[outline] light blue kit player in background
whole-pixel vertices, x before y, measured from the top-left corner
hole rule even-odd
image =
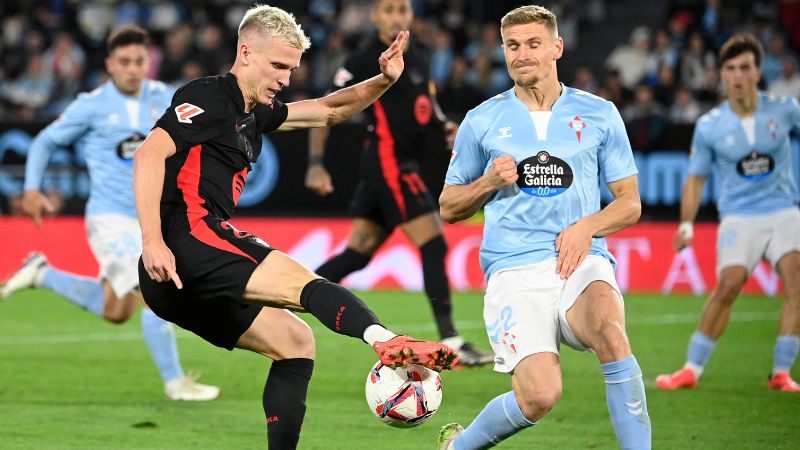
[[[485,218],[484,233],[480,256],[488,283],[484,301],[484,319],[495,357],[495,371],[511,374],[512,390],[491,400],[466,429],[455,423],[444,426],[436,443],[440,449],[485,449],[536,423],[557,403],[563,390],[558,350],[562,342],[574,349],[596,353],[605,379],[608,410],[621,449],[651,449],[651,430],[641,370],[631,350],[626,333],[623,299],[614,277],[614,262],[603,237],[637,222],[641,211],[636,168],[623,123],[613,103],[558,83],[556,63],[563,53],[563,40],[558,35],[555,15],[541,6],[526,6],[510,11],[500,22],[507,69],[516,87],[490,99],[468,113],[459,130],[440,201],[441,216],[450,222],[466,219],[484,206]],[[600,210],[600,179],[606,180],[615,200]]]
[[[800,107],[796,98],[770,96],[757,90],[763,50],[757,39],[749,35],[735,35],[721,47],[719,56],[720,76],[726,91],[727,100],[700,118],[695,128],[688,175],[684,188],[681,205],[681,224],[674,240],[676,251],[692,244],[693,222],[697,213],[705,182],[712,166],[716,167],[722,187],[717,203],[721,220],[718,230],[717,255],[717,285],[706,304],[696,331],[691,337],[685,366],[677,372],[658,376],[655,383],[661,389],[695,388],[717,342],[727,327],[733,304],[752,271],[765,258],[776,270],[784,286],[784,295],[768,388],[785,392],[800,392],[800,385],[791,379],[790,372],[800,350],[800,217],[798,187],[793,174],[789,133],[800,133]]]
[[[43,211],[53,212],[53,208],[41,191],[42,180],[50,155],[54,149],[74,144],[85,156],[91,181],[90,195],[86,208],[86,227],[89,244],[100,266],[99,279],[87,278],[53,268],[41,253],[32,253],[0,291],[0,297],[7,298],[17,291],[32,287],[41,287],[53,291],[87,311],[113,323],[121,323],[130,318],[141,300],[137,265],[142,249],[141,236],[134,204],[133,187],[133,155],[155,122],[170,105],[174,90],[161,82],[145,79],[148,68],[147,35],[143,29],[133,26],[125,26],[114,31],[108,38],[106,67],[111,79],[90,93],[79,95],[59,118],[37,135],[30,148],[26,168],[22,208],[39,226]],[[160,318],[143,305],[141,321],[143,335],[163,381],[166,397],[175,400],[214,400],[221,390],[217,387],[196,383],[193,376],[185,374],[180,364],[173,325]]]

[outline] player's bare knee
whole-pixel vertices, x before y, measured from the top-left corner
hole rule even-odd
[[[314,359],[315,355],[315,340],[310,327],[305,322],[297,320],[291,323],[291,325],[287,328],[285,338],[280,348],[276,348],[274,359],[303,358]]]
[[[110,323],[119,325],[124,323],[129,319],[123,315],[116,312],[108,312],[104,311],[103,319]]]
[[[528,420],[533,422],[537,421],[547,414],[554,407],[561,397],[562,391],[560,386],[549,386],[533,390],[520,392],[516,394],[517,402],[523,414]]]
[[[128,321],[134,312],[134,308],[126,308],[122,302],[115,298],[108,301],[106,301],[104,306],[103,315],[104,320],[114,324],[122,324]]]
[[[361,254],[368,255],[374,254],[378,247],[381,245],[382,241],[379,237],[371,233],[360,233],[353,236],[348,244],[351,249]]]
[[[593,321],[592,328],[588,334],[589,338],[588,347],[595,351],[601,361],[613,361],[621,359],[630,354],[630,344],[623,323],[617,320],[606,318],[600,318],[602,319]]]
[[[784,288],[786,299],[790,301],[796,299],[800,296],[800,270],[793,270],[789,271],[785,271],[782,275],[781,278]]]
[[[743,285],[744,284],[737,281],[728,279],[721,279],[712,296],[712,300],[721,304],[730,306],[734,303],[740,292]]]

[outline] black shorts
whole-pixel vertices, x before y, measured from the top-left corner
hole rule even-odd
[[[410,168],[400,169],[398,174],[384,176],[381,172],[363,173],[357,186],[350,204],[350,211],[353,216],[367,218],[381,225],[387,232],[391,232],[396,226],[421,216],[438,210],[438,206],[434,201],[427,187],[424,183],[417,170]]]
[[[242,335],[252,324],[262,307],[243,303],[242,298],[247,284],[253,272],[273,249],[266,243],[250,233],[239,231],[227,222],[212,216],[206,216],[195,225],[192,230],[174,231],[165,236],[165,241],[175,257],[177,273],[183,284],[183,289],[177,289],[173,281],[161,283],[152,280],[146,272],[140,257],[139,266],[139,277],[142,294],[147,305],[160,317],[196,334],[214,345],[231,350]]]

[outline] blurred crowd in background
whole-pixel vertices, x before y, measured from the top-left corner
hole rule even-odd
[[[598,0],[561,0],[543,3],[557,14],[566,49],[559,75],[563,82],[614,101],[628,124],[648,117],[647,127],[654,127],[653,122],[691,123],[720,100],[721,88],[714,55],[718,48],[733,32],[752,31],[765,46],[762,88],[774,94],[800,96],[800,73],[797,55],[800,44],[800,1],[727,1],[723,0],[650,2]],[[235,55],[236,27],[251,2],[228,0],[205,1],[173,0],[162,1],[46,0],[42,1],[3,1],[0,43],[0,122],[50,121],[58,115],[79,92],[91,90],[104,81],[104,39],[112,27],[135,22],[152,32],[150,77],[178,86],[197,77],[227,72]],[[481,101],[510,87],[500,44],[499,19],[511,8],[528,2],[469,0],[412,0],[416,15],[412,36],[425,42],[432,51],[431,77],[437,83],[439,100],[445,112],[456,121]],[[267,1],[296,14],[313,43],[289,88],[282,93],[283,101],[319,96],[329,89],[332,76],[351,50],[373,34],[369,13],[370,0]],[[614,9],[626,15],[626,8],[654,10],[650,15],[640,15],[642,22],[615,20]]]

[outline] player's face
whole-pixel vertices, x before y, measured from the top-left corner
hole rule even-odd
[[[258,103],[267,105],[271,104],[278,92],[290,84],[290,76],[300,65],[302,50],[291,46],[276,38],[270,38],[265,40],[261,40],[252,48],[251,58],[253,71],[250,75],[250,88],[248,94],[250,100]]]
[[[106,59],[106,69],[115,85],[119,91],[126,95],[137,95],[141,87],[143,81],[149,68],[149,60],[146,47],[140,44],[131,44],[123,46],[116,47]]]
[[[410,0],[376,0],[372,13],[372,19],[378,31],[380,40],[385,43],[389,44],[394,41],[397,35],[400,31],[408,30],[412,23],[413,19],[413,12]]]
[[[755,57],[752,52],[748,51],[728,60],[724,62],[721,68],[721,78],[727,95],[730,100],[741,100],[747,98],[751,98],[756,95],[757,85],[761,76],[761,72],[755,63]]]
[[[539,23],[530,23],[510,26],[503,31],[503,46],[508,72],[515,84],[521,87],[531,87],[555,75],[555,61],[561,57],[563,50],[563,40],[559,37],[555,37],[551,31],[544,25]]]

